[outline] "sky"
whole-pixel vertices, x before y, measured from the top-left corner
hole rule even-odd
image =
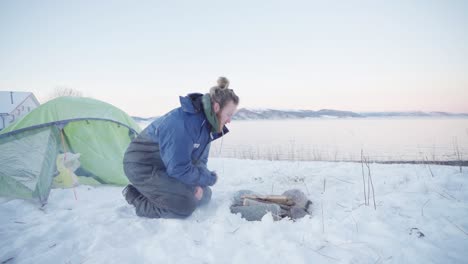
[[[80,91],[84,96],[91,97],[113,104],[131,115],[147,117],[160,115],[180,105],[178,97],[193,92],[206,93],[220,75],[228,77],[232,87],[240,98],[239,108],[307,109],[311,110],[332,109],[355,111],[429,111],[468,112],[468,1],[449,1],[399,1],[243,1],[42,1],[0,0],[0,91],[32,91],[42,104],[52,97],[54,89],[66,87]]]

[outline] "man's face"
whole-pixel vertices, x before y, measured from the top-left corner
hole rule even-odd
[[[218,128],[218,132],[221,132],[223,127],[227,124],[231,122],[231,119],[232,117],[235,113],[237,109],[237,105],[234,104],[233,101],[229,101],[224,107],[224,108],[217,112],[216,113],[219,123],[220,127]]]

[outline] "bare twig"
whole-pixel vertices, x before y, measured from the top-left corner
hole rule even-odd
[[[322,223],[322,231],[324,234],[325,230],[324,222],[323,207],[323,201],[322,199],[321,208]]]
[[[351,215],[351,216],[355,224],[356,228],[356,232],[358,233],[358,227],[357,223],[352,214]]]
[[[443,193],[447,195],[454,200],[459,201],[458,199],[449,193],[447,192],[449,191],[443,190]]]
[[[370,204],[370,192],[372,188],[372,194],[374,206],[375,211],[376,210],[375,193],[375,192],[371,175],[371,172],[369,162],[369,158],[364,156],[363,151],[361,148],[361,161],[363,178],[364,188],[364,195],[366,199],[365,188],[365,179],[364,166],[365,164],[368,170],[368,174],[367,181],[368,179],[367,188],[367,199],[365,202],[365,203],[368,207]]]
[[[370,166],[367,159],[366,160],[366,165],[368,169],[368,178],[370,179],[370,183],[372,190],[372,194],[374,206],[375,211],[376,210],[375,193],[372,179],[371,175]]]
[[[338,203],[336,203],[337,205],[343,208],[347,208],[346,207]]]
[[[460,151],[457,138],[456,136],[453,141],[455,152],[455,153],[457,157],[457,159],[459,163],[459,168],[461,174],[462,172],[462,168],[463,168],[462,166],[463,162],[462,157],[462,153]]]
[[[446,196],[435,190],[431,190],[434,192],[438,194],[442,197],[447,199],[448,200],[452,200],[455,198],[451,198]]]
[[[240,226],[235,229],[236,230],[230,231],[231,234],[235,234],[240,228]]]
[[[325,193],[326,187],[326,180],[324,177],[323,182],[323,193]]]
[[[52,93],[50,94],[48,99],[46,100],[48,101],[58,97],[66,96],[81,97],[83,96],[83,93],[73,88],[61,86],[60,87],[56,87]]]
[[[429,162],[427,156],[425,156],[426,161],[426,165],[428,168],[432,177],[434,177],[434,175],[429,164]]]
[[[380,255],[379,258],[373,263],[376,264],[379,262],[380,262],[381,258],[381,257]]]
[[[319,252],[319,251],[309,247],[311,250],[320,255],[336,261],[340,261],[340,259],[335,258],[324,254]]]
[[[371,205],[370,204],[370,171],[367,161],[367,159],[365,159],[365,164],[368,169],[367,184],[367,206]]]
[[[464,233],[464,234],[468,236],[468,233],[459,226],[451,221],[450,219],[446,218],[447,220],[448,221],[458,229]]]
[[[424,211],[423,211],[425,206],[429,203],[430,199],[428,199],[424,204],[421,209],[421,216],[424,216]]]
[[[359,204],[357,207],[351,208],[351,211],[353,211],[359,208],[364,205],[366,204]]]
[[[331,177],[343,182],[351,184],[355,184],[352,182],[348,181],[332,176]]]
[[[363,149],[361,149],[361,159],[362,173],[363,183],[364,193],[363,191],[364,195],[364,201],[367,206],[366,190],[365,179],[364,168],[364,164]]]
[[[10,257],[12,258],[9,258],[1,262],[1,264],[5,264],[15,259],[13,258],[15,257]]]

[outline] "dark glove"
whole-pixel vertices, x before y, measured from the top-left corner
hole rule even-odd
[[[216,172],[214,171],[212,171],[210,172],[211,176],[211,180],[209,186],[214,186],[212,185],[216,184],[218,177]]]

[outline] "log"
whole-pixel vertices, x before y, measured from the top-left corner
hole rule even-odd
[[[262,202],[266,202],[275,203],[281,205],[292,206],[296,203],[288,197],[283,195],[244,195],[240,197],[244,200],[244,204],[246,199],[254,200]]]

